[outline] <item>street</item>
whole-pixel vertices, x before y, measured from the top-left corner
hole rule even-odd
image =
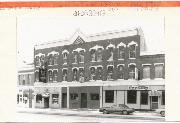
[[[72,116],[68,115],[69,116],[65,115],[67,116],[56,114],[40,114],[24,113],[18,113],[17,111],[16,118],[11,121],[18,122],[114,122],[131,121],[137,122],[140,121],[152,121],[152,120],[136,119],[127,119],[113,118],[93,117],[76,116]],[[164,119],[160,120],[160,121],[164,121],[162,120]]]

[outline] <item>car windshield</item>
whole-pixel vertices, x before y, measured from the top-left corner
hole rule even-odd
[[[123,104],[119,104],[119,107],[125,108],[129,108],[129,107]]]

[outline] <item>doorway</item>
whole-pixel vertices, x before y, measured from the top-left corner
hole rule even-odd
[[[49,97],[45,97],[44,100],[44,108],[49,108]]]
[[[81,93],[81,108],[87,108],[87,93]]]
[[[158,96],[151,96],[151,108],[154,109],[158,109]]]
[[[62,93],[62,108],[67,108],[67,93]]]

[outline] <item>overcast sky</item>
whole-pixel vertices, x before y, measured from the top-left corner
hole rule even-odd
[[[117,30],[121,30],[129,28],[137,27],[141,27],[144,33],[146,43],[147,43],[148,50],[156,50],[160,51],[164,50],[164,17],[162,16],[150,16],[146,15],[148,16],[135,16],[129,17],[131,16],[125,17],[126,16],[110,17],[112,16],[104,17],[59,17],[51,17],[18,17],[17,22],[17,37],[18,65],[22,63],[22,61],[31,62],[33,62],[33,49],[35,44],[43,43],[44,42],[62,39],[68,39],[74,34],[77,29],[80,29],[82,33],[86,35],[103,32]]]

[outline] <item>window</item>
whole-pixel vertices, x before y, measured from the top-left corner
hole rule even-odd
[[[53,58],[51,53],[49,56],[49,65],[53,65]]]
[[[70,96],[71,100],[78,100],[78,94],[76,93],[71,93]]]
[[[77,52],[74,52],[74,56],[73,59],[74,63],[75,63],[79,62],[77,60]]]
[[[143,79],[151,78],[150,77],[150,66],[148,65],[144,65],[143,68]]]
[[[159,65],[155,65],[155,78],[163,78],[163,64],[157,64]]]
[[[96,61],[95,53],[96,51],[97,50],[93,49],[90,51],[91,57],[91,61]]]
[[[114,101],[114,91],[112,90],[106,90],[105,93],[105,102],[108,103],[113,103]]]
[[[125,50],[124,46],[119,46],[119,59],[124,59],[125,57]]]
[[[102,74],[103,70],[102,67],[97,67],[97,80],[102,80]]]
[[[46,69],[45,69],[42,67],[40,67],[39,70],[39,81],[42,82],[46,82]]]
[[[97,61],[100,62],[102,61],[102,48],[98,48],[97,53]]]
[[[53,81],[57,82],[57,70],[54,70],[53,73]]]
[[[39,60],[40,62],[39,56],[36,56],[36,66],[39,66],[40,64],[40,63]]]
[[[113,61],[113,47],[109,47],[108,49],[109,53],[109,57],[108,61]]]
[[[84,68],[79,68],[79,80],[80,82],[84,82]]]
[[[148,91],[141,91],[141,99],[140,97],[141,101],[141,104],[144,105],[148,105]]]
[[[66,52],[64,52],[63,55],[63,62],[66,63],[67,63],[67,57],[68,53]]]
[[[49,82],[52,82],[53,81],[53,77],[52,72],[50,69],[48,73],[49,73]]]
[[[84,51],[80,51],[80,63],[84,63]]]
[[[40,66],[43,66],[44,64],[44,56],[43,54],[40,58],[39,63],[40,61]]]
[[[137,92],[138,91],[132,90],[128,90],[127,93],[127,103],[134,104],[136,104]]]
[[[135,79],[135,65],[129,65],[129,79]]]
[[[134,44],[135,45],[130,45],[129,48],[129,58],[135,58],[136,56],[136,45]]]
[[[41,94],[37,94],[36,97],[36,103],[40,103],[42,100],[42,95]]]
[[[78,81],[78,72],[77,68],[74,68],[73,71],[73,81]]]
[[[52,94],[52,104],[58,104],[59,94]]]
[[[164,105],[165,105],[165,91],[162,91],[162,100],[161,104]]]
[[[91,101],[92,100],[99,100],[99,94],[91,93],[93,94],[90,94]]]
[[[63,81],[67,81],[67,69],[63,69]]]
[[[119,79],[124,79],[124,66],[123,65],[119,65],[118,68],[118,73],[119,71],[118,76]]]
[[[58,63],[58,54],[55,54],[54,57],[54,64],[57,65]]]
[[[38,82],[39,80],[39,72],[37,70],[35,73],[35,81]]]
[[[90,80],[96,80],[95,75],[96,77],[95,72],[95,67],[91,67],[90,70]]]
[[[107,80],[112,80],[113,78],[113,66],[108,66],[108,71]]]

